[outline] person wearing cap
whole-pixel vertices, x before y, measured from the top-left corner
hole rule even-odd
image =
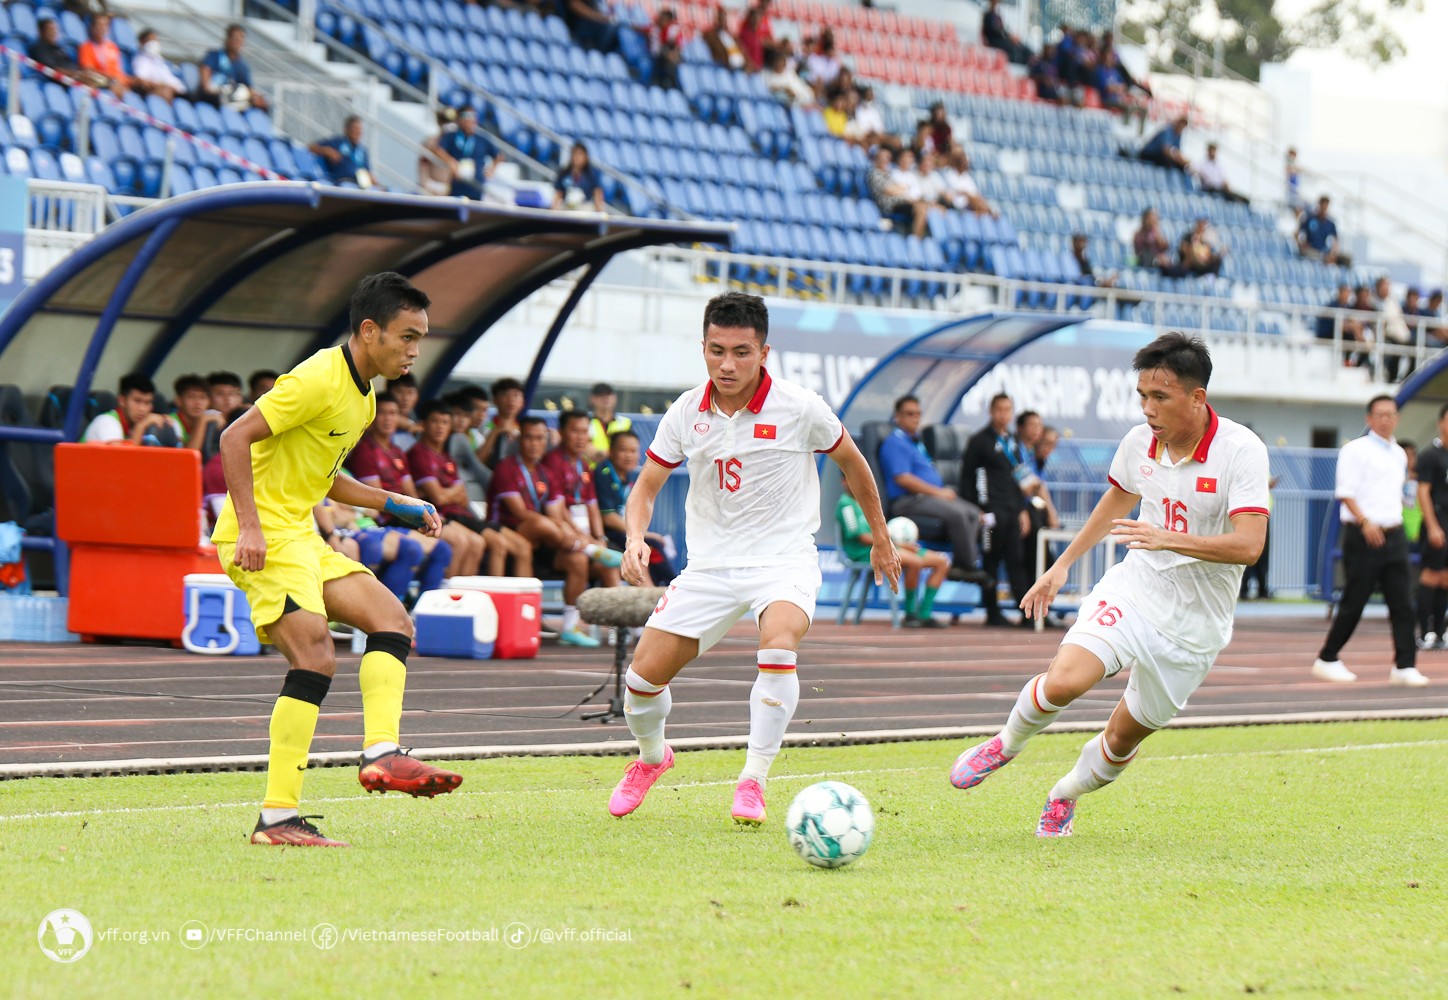
[[[591,417],[589,424],[591,447],[590,461],[597,463],[609,457],[612,436],[621,431],[632,430],[631,418],[616,416],[617,394],[609,383],[599,382],[592,387],[589,397]]]
[[[428,142],[427,148],[439,157],[451,173],[450,195],[481,200],[483,196],[482,181],[490,177],[504,158],[490,137],[479,130],[477,112],[472,106],[463,106],[458,115],[458,128],[454,131],[445,131]]]
[[[1210,141],[1207,145],[1205,158],[1193,168],[1204,191],[1221,197],[1229,201],[1247,204],[1249,199],[1231,189],[1221,163],[1217,157],[1218,144]]]

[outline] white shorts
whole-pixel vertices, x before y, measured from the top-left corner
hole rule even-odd
[[[770,604],[783,601],[798,606],[812,622],[821,579],[819,566],[803,563],[779,566],[709,569],[684,569],[669,586],[645,626],[699,641],[700,654],[715,645],[746,612],[753,612],[755,623]]]
[[[1186,705],[1190,696],[1203,682],[1218,653],[1194,653],[1175,644],[1142,617],[1132,601],[1120,592],[1097,587],[1083,602],[1080,615],[1061,643],[1079,645],[1102,660],[1109,678],[1130,666],[1131,672],[1124,698],[1129,713],[1141,724],[1154,729],[1164,728]]]

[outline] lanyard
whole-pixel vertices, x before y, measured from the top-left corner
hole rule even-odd
[[[533,478],[533,472],[520,460],[520,467],[522,468],[524,484],[528,491],[532,504],[532,509],[541,513],[541,508],[539,504],[539,496]]]
[[[1000,445],[1003,452],[1012,465],[1018,465],[1022,460],[1017,447],[1018,443],[1013,436],[1008,434],[997,434],[997,440]]]
[[[582,484],[584,480],[585,470],[581,458],[574,461],[574,466],[577,474],[577,478],[574,483],[573,494],[573,503],[578,504],[583,502],[582,493]]]

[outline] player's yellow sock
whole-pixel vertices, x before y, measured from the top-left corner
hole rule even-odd
[[[329,689],[331,678],[313,670],[293,669],[288,672],[271,716],[269,729],[270,743],[264,809],[297,810],[309,752],[319,713],[319,707]]]
[[[359,682],[363,703],[364,727],[364,749],[385,743],[396,746],[400,737],[400,726],[406,675],[406,660],[411,648],[411,639],[402,633],[378,632],[369,635],[359,671]]]

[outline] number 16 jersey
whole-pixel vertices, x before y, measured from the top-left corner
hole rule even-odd
[[[1114,487],[1141,497],[1139,519],[1164,530],[1200,536],[1222,535],[1232,532],[1231,517],[1238,514],[1269,515],[1269,467],[1266,446],[1249,428],[1220,416],[1208,406],[1208,428],[1193,453],[1168,463],[1166,453],[1145,423],[1127,432],[1113,459],[1108,478]],[[1109,569],[1097,587],[1110,585],[1128,593],[1144,618],[1163,635],[1187,651],[1216,653],[1228,643],[1244,565],[1205,562],[1173,551],[1131,550],[1123,561]]]
[[[690,479],[686,505],[686,534],[689,568],[702,569],[816,563],[815,534],[820,524],[820,491],[815,455],[831,452],[843,441],[844,426],[818,393],[773,377],[761,368],[761,384],[747,404],[729,417],[716,409],[711,381],[682,394],[668,409],[647,452],[647,459],[671,469],[687,462]]]

